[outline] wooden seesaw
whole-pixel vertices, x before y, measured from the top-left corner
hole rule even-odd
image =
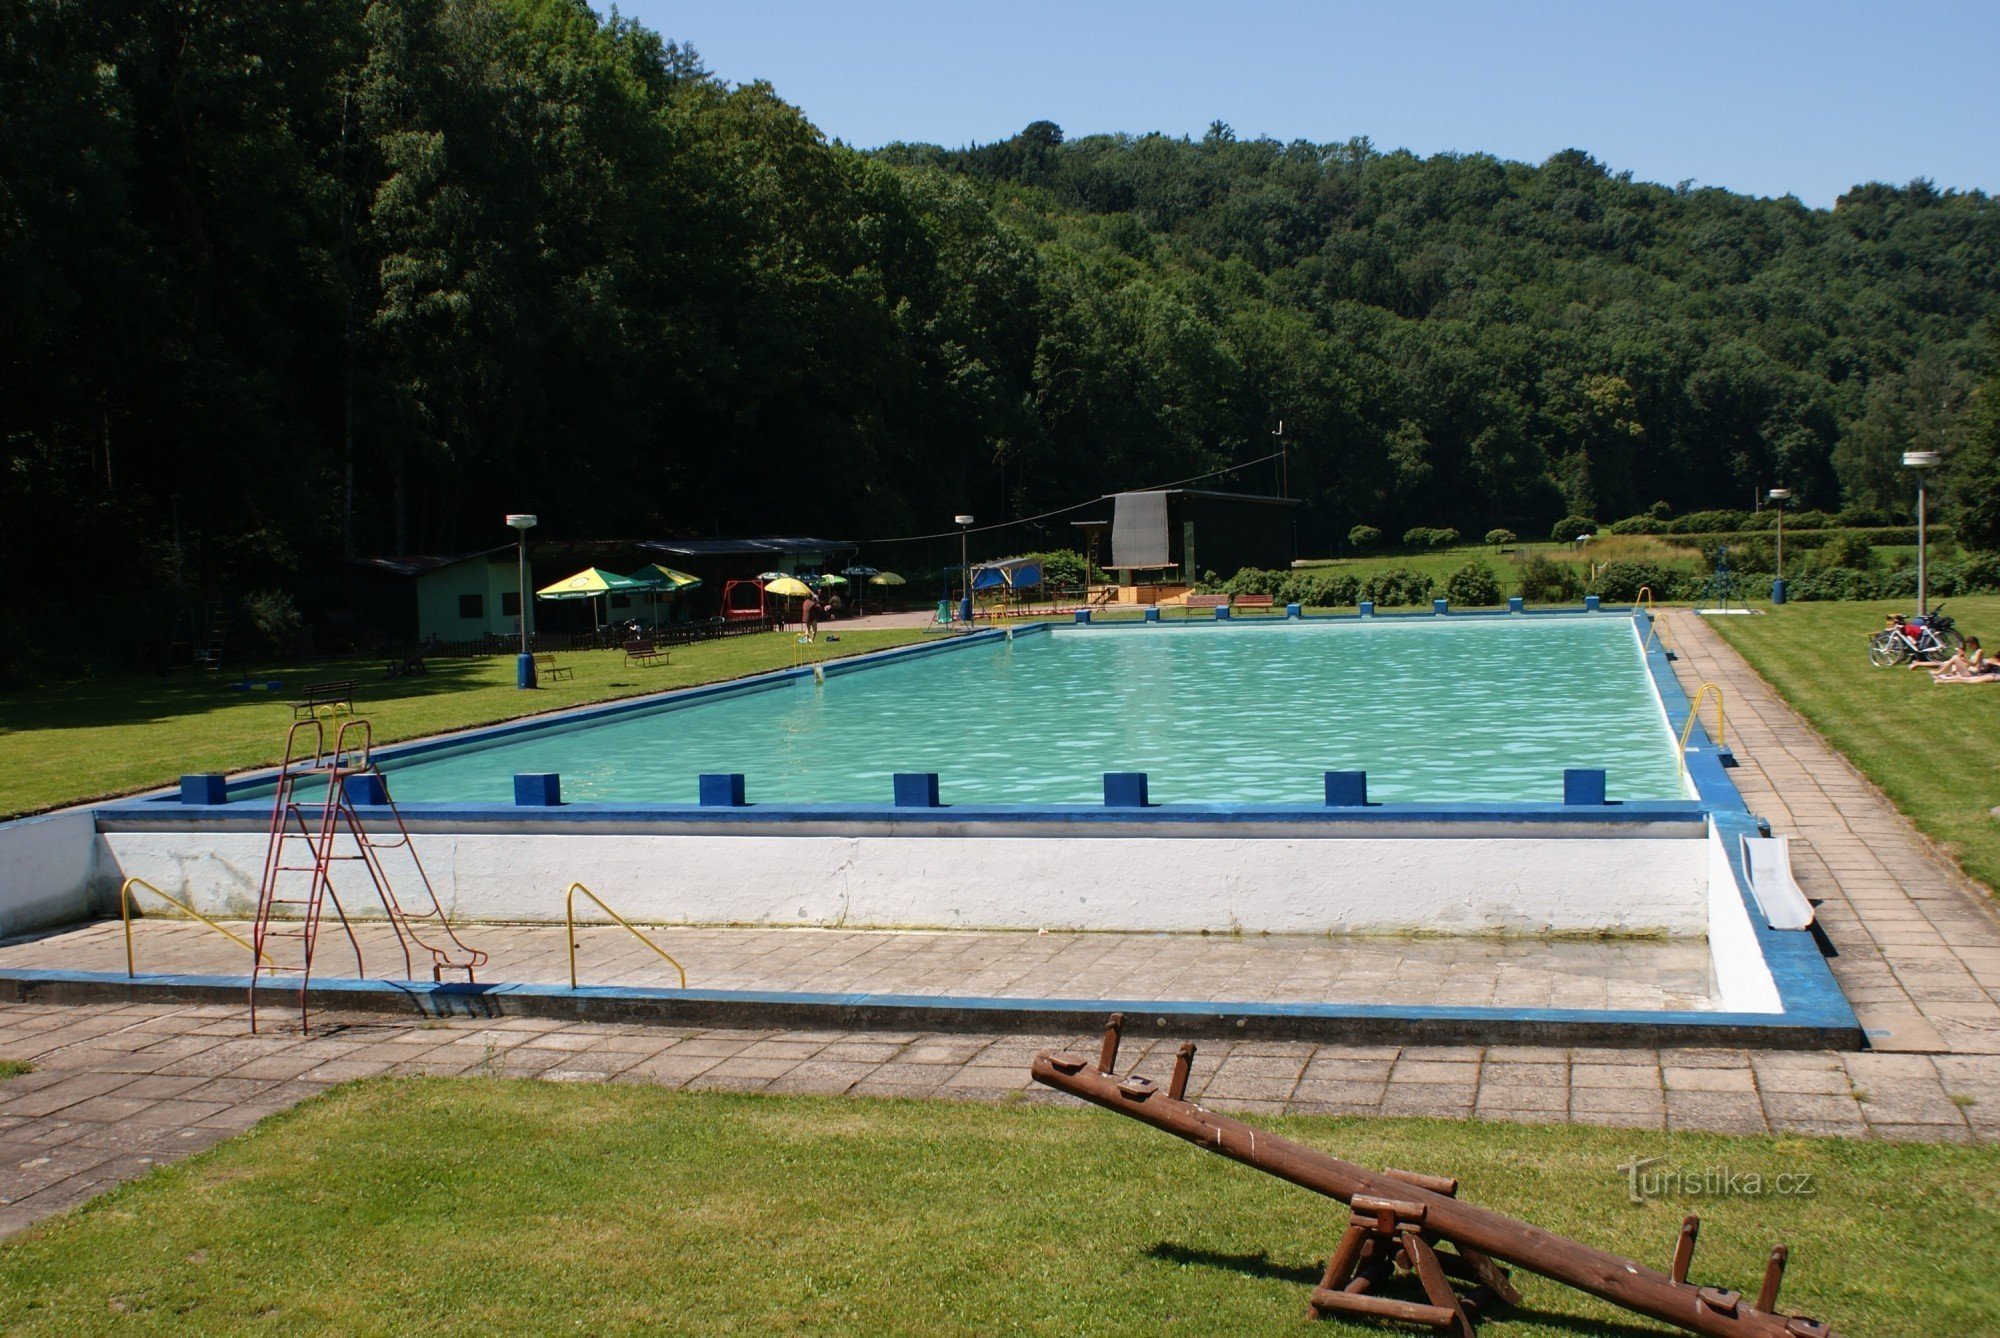
[[[1457,1199],[1455,1179],[1396,1170],[1370,1171],[1184,1100],[1196,1046],[1182,1043],[1165,1090],[1142,1076],[1114,1072],[1124,1015],[1111,1015],[1096,1064],[1075,1053],[1043,1051],[1031,1064],[1035,1081],[1124,1115],[1348,1205],[1352,1214],[1310,1299],[1311,1312],[1407,1322],[1463,1338],[1472,1338],[1476,1320],[1497,1306],[1520,1303],[1501,1260],[1637,1313],[1716,1338],[1838,1338],[1825,1322],[1776,1312],[1777,1295],[1789,1253],[1782,1244],[1772,1251],[1754,1304],[1734,1291],[1687,1281],[1700,1222],[1691,1215],[1683,1224],[1668,1274]],[[1383,1284],[1400,1271],[1414,1274],[1427,1300],[1408,1301],[1379,1294]]]

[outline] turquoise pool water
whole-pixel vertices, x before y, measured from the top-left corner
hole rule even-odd
[[[744,772],[751,803],[889,802],[894,771],[938,772],[945,803],[1101,803],[1103,771],[1147,771],[1154,802],[1319,803],[1326,769],[1366,769],[1371,799],[1387,801],[1559,801],[1564,767],[1603,767],[1613,800],[1683,798],[1674,747],[1629,620],[1612,619],[1394,620],[1364,623],[1064,629],[988,646],[974,645],[876,668],[531,736],[393,767],[389,783],[398,801],[511,802],[514,772],[560,772],[566,802],[693,802],[700,772]]]

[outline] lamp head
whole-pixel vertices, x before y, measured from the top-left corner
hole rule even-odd
[[[1767,499],[1773,502],[1781,503],[1791,498],[1792,494],[1791,489],[1779,487],[1770,489],[1767,494]]]
[[[538,524],[538,516],[531,514],[510,514],[505,517],[505,522],[508,526],[524,533]]]
[[[974,523],[975,517],[971,515],[961,514],[954,516],[954,522],[962,527],[968,527]]]
[[[1918,470],[1925,470],[1933,468],[1940,464],[1941,460],[1940,454],[1933,450],[1913,450],[1904,452],[1901,463],[1906,467]]]

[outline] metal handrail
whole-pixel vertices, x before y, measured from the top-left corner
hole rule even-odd
[[[196,910],[193,906],[174,897],[143,878],[133,877],[125,880],[121,886],[119,897],[129,979],[136,975],[135,958],[131,926],[132,892],[135,887],[143,888],[246,949],[257,955],[253,944]]]
[[[1713,694],[1717,715],[1715,742],[1718,747],[1726,747],[1724,696],[1722,689],[1713,682],[1705,682],[1700,685],[1690,706],[1687,718],[1680,736],[1680,751],[1684,769],[1687,745],[1704,699]]]
[[[1657,633],[1659,622],[1654,596],[1650,585],[1641,585],[1634,602],[1635,610],[1642,610],[1648,618],[1648,633],[1642,645],[1642,654],[1650,648]]]
[[[567,890],[565,905],[566,939],[568,948],[570,983],[572,989],[578,988],[574,912],[574,897],[580,891],[597,905],[619,925],[675,968],[679,976],[679,988],[686,989],[686,974],[681,964],[620,915],[586,886],[574,881]]]

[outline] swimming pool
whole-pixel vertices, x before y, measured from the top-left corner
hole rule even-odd
[[[742,773],[752,802],[790,804],[884,802],[895,772],[938,772],[943,803],[1064,804],[1100,802],[1103,772],[1145,771],[1155,803],[1261,804],[1319,802],[1325,770],[1366,770],[1370,798],[1379,801],[1488,802],[1560,799],[1565,768],[1603,768],[1614,800],[1682,799],[1687,793],[1667,722],[1631,620],[1538,618],[1074,628],[959,649],[825,679],[795,678],[734,695],[672,703],[613,719],[568,723],[383,762],[398,802],[509,802],[514,773],[559,772],[568,803],[685,803],[694,800],[700,773]]]

